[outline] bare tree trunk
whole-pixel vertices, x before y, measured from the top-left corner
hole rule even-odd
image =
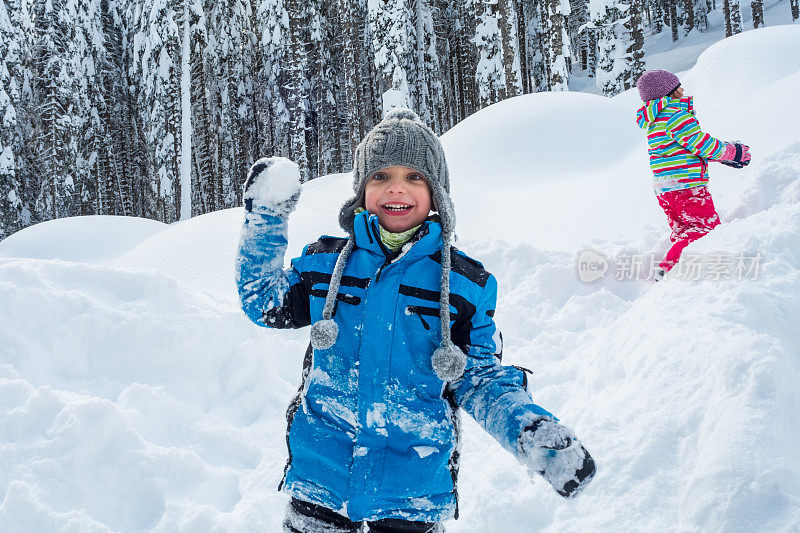
[[[516,30],[517,42],[516,47],[519,54],[519,60],[522,89],[523,94],[527,94],[532,92],[529,68],[528,69],[527,46],[527,41],[525,17],[525,9],[523,3],[515,0],[514,4],[516,8]]]
[[[725,36],[728,37],[732,36],[731,11],[730,4],[730,0],[723,0],[723,11],[725,26]]]
[[[342,145],[342,156],[348,159],[344,160],[348,165],[352,163],[352,154],[360,140],[357,115],[358,105],[356,100],[357,95],[355,75],[356,71],[353,37],[353,23],[351,5],[352,0],[338,0],[342,37],[342,57],[344,94],[345,94],[344,106],[338,106],[340,110],[340,122]]]
[[[731,30],[733,35],[741,33],[742,29],[741,17],[741,13],[739,0],[730,0],[730,6]]]
[[[301,0],[288,0],[285,4],[289,20],[290,46],[291,54],[290,58],[289,81],[287,88],[288,109],[290,117],[289,131],[290,135],[290,152],[292,160],[299,166],[302,181],[306,181],[309,177],[308,159],[306,150],[305,127],[304,85],[303,80],[306,56],[305,45],[302,39],[301,27],[304,22],[304,8]]]
[[[669,0],[668,5],[668,9],[670,25],[671,29],[672,41],[675,42],[679,40],[677,9],[677,0]]]
[[[683,11],[682,18],[684,28],[684,35],[688,35],[694,27],[694,21],[695,17],[694,12],[694,0],[681,0],[682,7]]]
[[[560,0],[547,0],[547,16],[549,20],[549,44],[548,57],[549,85],[550,91],[568,90],[568,79],[569,70],[567,62],[569,55],[564,53],[564,42],[563,38],[566,18],[560,11]]]
[[[764,27],[763,0],[752,0],[751,5],[753,25],[754,28]]]
[[[514,0],[497,0],[500,17],[499,26],[502,44],[503,64],[505,79],[505,97],[510,98],[521,94],[522,88],[518,71],[519,59],[519,55],[517,52],[516,26],[515,21],[516,9],[514,5]]]
[[[631,36],[631,44],[627,51],[631,54],[631,65],[630,78],[626,79],[624,83],[624,89],[626,90],[635,86],[639,78],[645,72],[644,47],[644,37],[639,0],[631,0],[629,6],[628,13],[629,17],[625,25]]]

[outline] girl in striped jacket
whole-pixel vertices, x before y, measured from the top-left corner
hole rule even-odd
[[[738,142],[726,143],[702,132],[695,116],[692,97],[686,96],[677,76],[664,70],[645,71],[636,84],[644,104],[637,112],[637,124],[647,132],[651,169],[654,176],[654,189],[661,207],[667,215],[671,231],[670,239],[673,244],[655,272],[655,281],[660,281],[669,270],[677,263],[684,248],[716,227],[720,222],[708,189],[708,161],[715,161],[737,168],[745,167],[750,161],[749,147]]]

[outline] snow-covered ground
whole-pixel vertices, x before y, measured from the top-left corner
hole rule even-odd
[[[450,532],[565,531],[796,531],[800,526],[800,337],[800,105],[800,24],[749,31],[711,46],[682,78],[688,94],[695,94],[700,124],[717,138],[742,140],[752,146],[753,164],[739,171],[714,164],[710,189],[725,223],[685,252],[705,260],[695,281],[671,274],[661,285],[621,278],[634,274],[633,259],[664,252],[668,244],[665,220],[652,193],[644,137],[633,122],[639,96],[633,90],[610,100],[579,93],[525,95],[482,110],[444,135],[458,217],[459,247],[481,260],[498,277],[500,293],[496,320],[505,337],[505,362],[533,368],[530,385],[534,399],[576,430],[598,461],[598,476],[583,496],[564,502],[541,480],[531,483],[523,467],[466,417],[460,488],[462,519],[446,524]],[[285,409],[298,384],[308,331],[271,331],[252,326],[238,308],[232,266],[243,212],[234,208],[166,226],[146,220],[91,217],[55,221],[26,229],[0,242],[0,531],[278,531],[287,498],[275,491],[285,463]],[[290,256],[323,233],[340,234],[335,215],[350,190],[350,175],[332,175],[307,183],[290,222]],[[582,282],[576,257],[586,251],[609,268],[601,280]]]

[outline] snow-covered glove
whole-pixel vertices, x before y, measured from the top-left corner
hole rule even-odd
[[[594,460],[570,429],[560,424],[550,417],[541,417],[525,428],[520,437],[520,445],[523,462],[527,467],[531,475],[537,474],[542,476],[548,481],[558,494],[566,498],[574,498],[591,482],[596,470]]]
[[[726,148],[724,153],[718,161],[723,164],[736,168],[742,168],[750,163],[751,157],[748,146],[736,141],[730,143],[726,143]]]
[[[245,181],[243,197],[246,211],[267,213],[281,217],[287,217],[295,208],[299,199],[301,189],[299,168],[297,164],[284,157],[271,157],[260,159],[253,164]]]

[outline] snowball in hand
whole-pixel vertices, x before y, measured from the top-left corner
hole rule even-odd
[[[255,204],[275,206],[297,196],[301,189],[299,167],[295,162],[283,157],[260,158],[252,167],[250,172],[254,175],[249,177],[250,183],[244,194],[244,199],[252,199]]]

